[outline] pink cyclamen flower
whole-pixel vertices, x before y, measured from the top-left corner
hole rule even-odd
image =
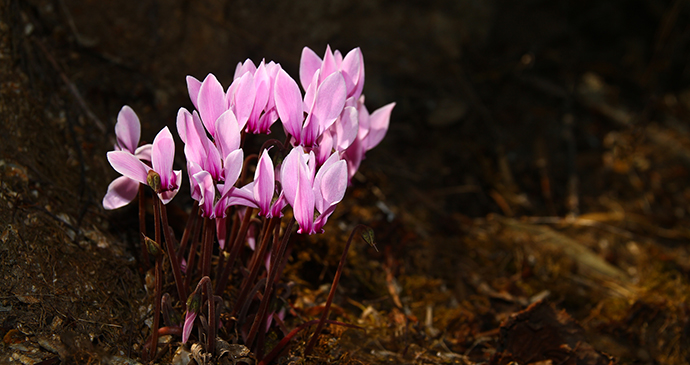
[[[384,137],[388,129],[392,111],[395,106],[395,102],[386,105],[376,110],[370,114],[364,104],[364,96],[361,96],[357,103],[359,123],[359,129],[356,137],[352,144],[345,150],[341,157],[347,161],[348,167],[348,178],[350,181],[358,169],[367,152],[379,144]]]
[[[301,55],[299,75],[301,84],[306,91],[314,80],[314,76],[318,71],[319,75],[316,81],[318,85],[334,72],[340,71],[343,75],[347,90],[347,99],[357,100],[361,94],[363,89],[365,76],[363,56],[360,47],[352,49],[344,58],[339,50],[331,51],[330,46],[327,46],[323,60],[312,50],[308,47],[304,47]]]
[[[151,152],[151,167],[145,164],[131,153],[128,151],[111,151],[106,155],[113,168],[124,176],[129,178],[137,182],[151,186],[164,204],[169,203],[179,191],[181,179],[181,171],[172,171],[175,150],[173,138],[168,128],[166,127],[160,131],[154,140]]]
[[[272,61],[268,63],[262,60],[257,68],[249,59],[237,65],[234,80],[227,92],[227,97],[230,109],[235,112],[239,125],[243,127],[246,125],[246,131],[255,134],[264,133],[269,135],[271,126],[278,118],[273,92],[276,77],[281,67]]]
[[[311,148],[315,146],[317,140],[324,131],[331,127],[342,112],[345,105],[346,95],[346,86],[343,76],[340,72],[334,72],[320,83],[316,82],[320,74],[319,69],[313,76],[313,82],[308,86],[303,102],[297,83],[283,70],[279,70],[275,83],[274,95],[277,112],[287,133],[293,137],[294,144]],[[306,118],[303,117],[303,112],[307,112]]]
[[[343,199],[347,184],[347,166],[345,161],[340,159],[337,153],[332,154],[316,172],[316,162],[314,152],[310,151],[307,155],[301,146],[296,146],[284,160],[281,169],[281,181],[285,198],[293,208],[294,216],[300,227],[298,233],[314,234],[321,231],[328,218],[334,211],[337,205]]]
[[[123,106],[118,115],[115,127],[116,140],[115,151],[122,151],[133,155],[137,160],[151,162],[151,149],[152,145],[148,144],[138,147],[141,127],[139,119],[130,106]],[[108,188],[107,192],[103,199],[103,204],[104,208],[110,210],[119,208],[130,203],[136,196],[138,192],[139,182],[132,179],[126,176],[121,176],[112,181]]]

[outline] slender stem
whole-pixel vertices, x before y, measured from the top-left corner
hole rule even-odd
[[[149,357],[151,359],[155,358],[157,347],[159,334],[158,330],[160,323],[161,298],[162,294],[162,260],[161,255],[156,256],[155,269],[155,287],[154,310],[154,314],[152,330],[151,337],[151,347]]]
[[[221,275],[216,284],[216,295],[220,295],[225,289],[235,261],[244,243],[251,219],[251,217],[254,209],[247,207],[245,213],[242,223],[238,233],[233,241],[231,250],[227,262],[225,262],[225,267]]]
[[[266,285],[257,315],[253,324],[247,337],[246,345],[251,347],[258,330],[265,327],[267,311],[272,298],[273,284],[280,274],[277,269],[278,260],[284,255],[295,220],[292,218],[289,223],[277,250],[274,250],[274,257],[270,258],[272,263],[269,269],[268,279]]]
[[[319,335],[326,323],[329,310],[335,295],[336,289],[340,279],[346,260],[348,251],[356,232],[362,229],[368,229],[367,226],[360,224],[354,228],[349,238],[343,251],[339,265],[334,277],[326,303],[323,312],[316,329],[304,351],[305,356],[309,356],[315,345]]]
[[[192,241],[188,256],[186,270],[186,287],[191,287],[191,281],[193,276],[195,260],[196,260],[197,247],[199,243],[199,234],[202,224],[202,220],[197,219],[195,223],[193,232],[191,238]]]
[[[167,207],[157,198],[156,198],[160,212],[163,228],[165,236],[166,247],[170,261],[178,293],[182,303],[182,309],[185,310],[185,301],[187,297],[187,292],[181,272],[180,263],[174,248],[174,237],[170,227],[168,224]]]
[[[184,253],[186,249],[192,232],[196,223],[198,215],[198,202],[195,201],[191,212],[187,220],[186,224],[180,243],[178,254],[178,261],[182,261],[184,257]]]
[[[145,197],[145,185],[140,183],[138,189],[139,224],[141,243],[142,256],[144,264],[144,267],[147,271],[150,265],[149,260],[148,249],[147,249],[144,238],[146,234],[146,220]]]
[[[273,227],[280,219],[276,217],[268,219],[259,248],[255,251],[253,259],[251,263],[250,272],[249,276],[244,281],[234,309],[235,313],[239,307],[240,309],[246,299],[247,301],[247,295],[257,276],[265,255],[268,246],[268,242]]]
[[[205,289],[207,297],[208,303],[208,326],[207,351],[213,355],[215,351],[215,344],[216,330],[217,322],[215,312],[215,303],[213,289],[209,276],[205,276]]]
[[[202,243],[201,269],[201,273],[202,277],[209,276],[210,278],[211,264],[212,255],[213,247],[213,238],[215,230],[215,225],[212,219],[208,218],[204,218],[204,237]]]

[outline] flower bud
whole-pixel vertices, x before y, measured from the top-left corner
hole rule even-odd
[[[153,170],[149,170],[148,174],[147,175],[147,184],[153,189],[155,193],[160,193],[161,191],[161,179],[159,174]]]
[[[155,257],[159,256],[160,255],[162,251],[160,245],[156,242],[148,237],[144,236],[145,244],[149,253],[150,254]]]
[[[365,242],[366,242],[378,252],[378,249],[374,240],[374,233],[373,229],[369,227],[365,227],[361,235]]]

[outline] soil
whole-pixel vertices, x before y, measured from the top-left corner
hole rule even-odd
[[[303,356],[310,330],[299,333],[276,363],[403,364],[684,364],[690,362],[690,187],[686,182],[690,175],[690,7],[684,1],[444,1],[290,2],[187,0],[154,1],[0,0],[0,364],[141,363],[142,347],[150,333],[153,293],[140,252],[136,204],[108,212],[100,204],[109,182],[117,176],[104,156],[113,147],[115,118],[122,105],[131,105],[142,121],[142,137],[150,141],[164,125],[173,128],[178,107],[191,108],[184,79],[187,74],[201,79],[211,72],[228,86],[238,61],[276,60],[292,75],[298,75],[300,51],[307,45],[321,55],[327,44],[342,51],[361,46],[366,63],[366,103],[370,110],[396,101],[387,138],[370,153],[322,236],[297,236],[283,281],[295,283],[289,301],[294,313],[285,323],[293,328],[319,315],[348,235],[359,222],[373,227],[379,252],[358,241],[351,248],[330,318],[362,327],[327,326],[312,356]],[[164,337],[156,363],[168,363],[181,344],[178,336]],[[171,204],[172,218],[183,219],[192,206],[186,190]],[[177,167],[183,167],[181,141],[177,140]]]

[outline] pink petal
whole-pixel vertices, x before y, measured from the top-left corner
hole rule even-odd
[[[303,115],[302,96],[296,83],[285,71],[281,69],[276,76],[274,91],[274,95],[277,112],[287,133],[293,136],[299,136],[301,131],[302,123],[304,119]]]
[[[200,194],[199,206],[201,211],[202,216],[212,218],[215,216],[213,207],[215,195],[215,189],[211,175],[206,171],[202,170],[194,175],[193,178],[196,182],[199,188]]]
[[[313,150],[316,157],[316,161],[317,165],[322,165],[328,158],[332,153],[334,142],[334,138],[330,130],[323,132],[318,140],[318,147]]]
[[[364,81],[364,67],[362,54],[360,48],[352,49],[345,57],[341,65],[341,70],[343,73],[347,87],[347,97],[351,97],[353,96],[358,97],[362,90]]]
[[[224,249],[225,245],[225,237],[227,233],[227,217],[225,216],[220,216],[215,218],[216,232],[217,239],[221,250]]]
[[[341,160],[338,161],[323,174],[318,184],[323,201],[323,207],[326,208],[337,204],[343,199],[347,186],[348,178],[347,169],[347,165],[345,161]],[[315,178],[315,188],[318,186]],[[319,211],[324,212],[325,208]]]
[[[369,119],[370,127],[367,137],[363,140],[363,144],[366,150],[370,150],[380,143],[388,130],[391,113],[396,103],[391,103],[378,109],[372,113]]]
[[[321,58],[312,50],[308,47],[304,47],[302,51],[300,62],[300,66],[299,73],[300,81],[304,90],[306,90],[311,82],[312,82],[312,78],[315,72],[321,68],[322,62]]]
[[[328,44],[325,52],[323,61],[321,66],[320,81],[323,82],[326,78],[332,74],[337,71],[336,61],[332,52]]]
[[[136,197],[138,192],[139,182],[131,179],[125,176],[120,176],[111,182],[109,186],[106,194],[103,199],[103,207],[107,210],[111,210],[119,208],[128,204]]]
[[[180,189],[181,183],[180,185],[181,179],[181,170],[175,170],[172,175],[174,180],[169,190],[165,190],[157,194],[162,203],[166,205],[176,196]]]
[[[227,110],[227,98],[222,86],[213,74],[209,74],[201,85],[198,96],[198,101],[197,109],[199,112],[202,122],[211,135],[215,137],[215,121],[221,114]]]
[[[153,170],[159,174],[161,179],[161,186],[163,191],[172,189],[175,182],[172,169],[175,151],[175,147],[173,138],[167,126],[158,133],[154,140],[152,150],[152,164]]]
[[[244,158],[242,149],[238,149],[228,154],[224,161],[224,165],[225,185],[229,187],[234,185],[239,177],[241,173]]]
[[[300,228],[297,233],[304,233],[311,234],[315,233],[313,227],[315,202],[315,198],[312,186],[312,181],[308,167],[304,164],[300,164],[299,168],[298,183],[294,203],[292,206],[295,219],[299,224]]]
[[[303,150],[301,146],[294,147],[283,161],[281,166],[280,177],[283,190],[286,200],[290,205],[294,205],[295,197],[298,185],[299,173],[299,165],[302,158]]]
[[[140,120],[130,106],[124,105],[118,114],[115,130],[117,141],[119,147],[128,151],[134,153],[139,143],[140,135]]]
[[[337,140],[337,144],[336,146],[338,151],[344,151],[353,143],[357,136],[359,128],[358,113],[354,107],[345,107],[339,119],[335,124]]]
[[[263,152],[259,160],[256,172],[255,173],[255,183],[253,191],[256,200],[260,208],[260,214],[264,216],[268,214],[274,193],[275,183],[275,172],[272,160],[268,154],[268,150],[266,148]]]
[[[256,96],[256,89],[254,83],[254,74],[247,72],[240,78],[234,81],[234,82],[238,83],[234,93],[234,111],[241,131],[245,126],[250,117]]]
[[[332,74],[324,80],[318,88],[315,97],[314,106],[311,113],[318,120],[320,132],[329,128],[343,110],[346,97],[346,89],[344,80],[341,73],[337,72]]]
[[[192,115],[186,109],[182,107],[178,111],[176,119],[176,127],[179,135],[183,143],[187,144],[187,136],[188,130],[193,124]]]
[[[248,126],[248,130],[253,133],[258,133],[258,123],[260,115],[264,110],[267,104],[271,87],[271,81],[263,60],[255,74],[254,80],[254,84],[256,92],[252,110],[249,120],[250,126]]]
[[[197,316],[197,312],[191,312],[187,311],[185,318],[184,324],[183,325],[182,338],[182,342],[185,343],[187,342],[190,336],[191,332],[193,328],[194,322]]]
[[[152,144],[146,144],[137,148],[134,153],[135,157],[143,161],[147,161],[150,162],[151,160],[152,148]]]
[[[198,109],[198,101],[197,103],[199,93],[201,86],[202,83],[197,79],[192,76],[188,75],[186,78],[188,93],[193,104],[196,109]]]
[[[237,120],[232,110],[226,110],[216,121],[216,144],[219,148],[220,156],[225,157],[231,152],[238,149],[240,146],[241,138],[240,131]]]
[[[140,183],[146,184],[147,174],[150,168],[128,151],[111,151],[107,153],[107,157],[112,167],[119,173]]]
[[[250,59],[246,59],[243,64],[242,62],[237,64],[233,80],[235,80],[241,77],[246,73],[248,72],[252,74],[254,74],[256,70],[256,66],[254,64]]]

